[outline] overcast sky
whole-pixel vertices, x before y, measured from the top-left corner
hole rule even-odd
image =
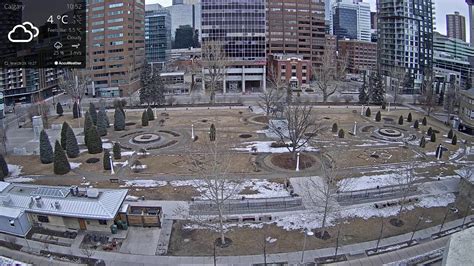
[[[446,14],[451,14],[457,11],[466,17],[467,36],[467,40],[469,40],[469,32],[468,25],[469,18],[467,5],[464,0],[434,0],[436,9],[436,21],[437,31],[441,32],[442,34],[446,34]],[[146,4],[159,3],[164,6],[168,6],[172,4],[172,0],[146,0]],[[371,8],[375,11],[376,7],[376,0],[363,0],[371,4]]]

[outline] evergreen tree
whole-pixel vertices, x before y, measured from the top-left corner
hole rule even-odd
[[[420,140],[420,144],[418,145],[422,148],[425,148],[426,144],[426,141],[424,136],[422,136],[422,138]]]
[[[146,110],[148,116],[148,120],[151,121],[155,120],[154,112],[153,111],[151,107],[149,105],[148,108]]]
[[[114,130],[117,131],[121,131],[125,130],[125,117],[122,111],[118,108],[115,109],[114,120]]]
[[[378,73],[374,73],[370,76],[372,76],[371,88],[371,92],[369,94],[371,98],[370,100],[373,104],[380,105],[384,102],[384,98],[385,90],[383,83],[382,75]]]
[[[450,131],[448,133],[447,137],[450,139],[452,139],[454,135],[454,133],[452,129],[450,129]]]
[[[81,114],[80,107],[77,102],[74,102],[73,107],[73,118],[76,119],[81,117]]]
[[[402,114],[399,118],[398,123],[399,125],[403,125],[404,119]]]
[[[63,108],[60,102],[58,102],[56,106],[56,112],[58,116],[62,116],[64,112],[63,109]]]
[[[91,154],[97,154],[102,152],[102,141],[99,135],[95,126],[92,126],[89,130],[88,134],[87,135],[88,139],[87,140],[87,144],[88,152]]]
[[[383,102],[381,108],[382,106],[382,110],[386,110],[386,104],[387,103]]]
[[[427,125],[427,120],[425,116],[422,121],[422,125],[425,126]]]
[[[8,176],[9,175],[9,171],[7,162],[5,160],[4,156],[0,154],[0,181],[4,181],[4,178]]]
[[[99,112],[102,112],[105,118],[106,123],[105,123],[107,128],[111,127],[110,126],[109,120],[107,114],[106,107],[105,109],[105,104],[101,99],[100,104]],[[98,115],[98,121],[99,119],[99,113]]]
[[[368,117],[372,116],[371,115],[371,111],[369,106],[366,110],[365,115]]]
[[[454,135],[452,139],[452,140],[451,144],[454,145],[458,144],[457,143],[457,135]]]
[[[47,134],[43,129],[40,134],[40,159],[42,164],[49,164],[53,162],[54,156],[53,149],[49,140],[49,138]]]
[[[412,116],[411,111],[408,115],[407,120],[407,122],[412,122]]]
[[[210,128],[210,132],[209,137],[211,142],[215,141],[216,139],[216,129],[214,125],[215,124],[211,124]]]
[[[338,133],[338,137],[340,138],[344,138],[345,137],[345,133],[343,129],[340,129]]]
[[[103,166],[104,170],[111,170],[111,160],[110,153],[108,149],[104,149],[103,158]]]
[[[120,100],[115,100],[114,103],[114,108],[119,110],[121,111],[124,118],[125,121],[126,115],[124,109],[124,103]]]
[[[337,123],[334,123],[332,126],[332,131],[333,133],[337,133],[338,131],[338,127]]]
[[[427,132],[427,135],[430,136],[433,134],[433,131],[431,127],[430,127]]]
[[[147,126],[149,125],[149,117],[147,111],[145,111],[147,110],[143,111],[141,120],[142,124],[142,126],[146,127]]]
[[[359,103],[363,104],[367,104],[369,99],[368,100],[367,88],[366,79],[366,75],[364,72],[364,77],[362,86],[359,89]]]
[[[62,175],[67,174],[71,170],[70,165],[65,152],[58,141],[57,140],[55,144],[54,155],[54,174],[58,175]]]
[[[77,140],[74,132],[71,127],[68,127],[66,145],[66,152],[68,157],[71,158],[75,158],[79,156],[80,152]]]
[[[98,116],[96,108],[94,104],[94,103],[91,102],[89,105],[89,110],[88,110],[91,117],[92,121],[94,125],[97,125]]]
[[[90,129],[93,125],[93,122],[89,112],[88,111],[85,113],[84,130],[84,142],[87,147],[88,144],[87,142],[88,140],[89,139],[87,134],[89,133]]]
[[[431,136],[430,137],[430,141],[432,142],[436,142],[436,133],[432,132]]]
[[[121,153],[121,147],[119,143],[117,142],[115,142],[113,146],[113,151],[114,159],[118,160],[122,158]]]
[[[415,120],[413,128],[414,127],[416,129],[420,128],[419,127],[419,121],[417,120]]]
[[[106,136],[107,134],[107,126],[108,128],[107,116],[105,110],[100,109],[98,113],[97,122],[97,130],[100,136]]]
[[[63,122],[60,135],[60,142],[61,146],[65,149],[67,146],[67,136],[68,128],[70,128],[69,124],[67,122]]]
[[[381,113],[382,112],[378,111],[375,118],[376,121],[379,122],[381,121]]]
[[[140,90],[140,99],[141,103],[145,103],[148,105],[159,105],[163,104],[165,99],[164,92],[164,85],[158,69],[152,69],[150,65],[146,64],[142,69],[141,78],[142,83],[142,87]]]

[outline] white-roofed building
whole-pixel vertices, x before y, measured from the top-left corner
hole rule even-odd
[[[108,230],[113,223],[128,192],[126,189],[107,189],[45,186],[0,182],[0,207],[18,211],[26,213],[31,224],[55,230],[68,229],[101,231]],[[5,231],[1,226],[0,231]]]

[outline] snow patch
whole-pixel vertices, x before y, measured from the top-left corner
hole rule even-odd
[[[68,163],[70,164],[70,168],[73,169],[79,168],[79,166],[83,163],[79,163],[72,162]]]
[[[125,185],[120,186],[123,187],[148,187],[146,188],[157,187],[166,186],[167,184],[167,182],[166,181],[148,180],[127,180],[126,182],[125,180]]]
[[[11,177],[17,177],[21,175],[21,171],[23,167],[24,166],[18,165],[8,164],[7,167],[8,165],[9,175]]]
[[[241,151],[252,152],[252,148],[256,148],[257,152],[264,153],[287,153],[289,152],[288,148],[284,147],[278,148],[272,148],[271,145],[274,141],[257,141],[253,142],[245,142],[242,144],[247,146],[239,148],[234,148],[233,150]],[[318,151],[319,149],[312,147],[308,145],[305,145],[299,149],[300,153],[302,151]]]
[[[113,147],[112,143],[103,143],[102,145],[103,149],[112,149]]]
[[[6,177],[5,182],[16,183],[25,183],[34,182],[34,179],[30,177],[9,177],[11,178],[7,178]]]

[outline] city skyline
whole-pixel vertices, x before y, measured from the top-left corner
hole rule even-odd
[[[468,23],[469,17],[467,5],[465,1],[458,1],[458,2],[450,0],[434,0],[436,9],[436,30],[442,34],[447,35],[446,22],[446,14],[453,14],[456,10],[462,15],[466,17],[466,23]],[[153,4],[158,3],[164,6],[168,6],[172,4],[172,0],[146,0],[146,4]],[[376,0],[364,0],[364,2],[370,3],[372,12],[376,10]],[[468,29],[466,33],[467,40],[471,39],[470,38],[470,33]],[[468,25],[466,24],[466,28]]]

